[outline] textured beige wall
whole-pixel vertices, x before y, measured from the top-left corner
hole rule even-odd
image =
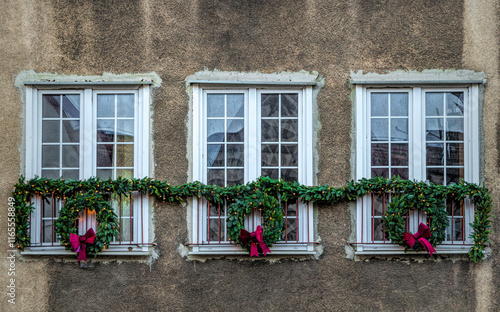
[[[497,214],[500,191],[498,158],[499,38],[498,4],[494,1],[405,1],[241,0],[45,1],[23,0],[0,3],[0,90],[3,112],[0,116],[1,151],[0,209],[5,212],[8,195],[21,172],[22,138],[22,104],[19,92],[13,85],[16,76],[22,69],[70,75],[90,75],[156,72],[164,82],[154,95],[155,174],[157,178],[180,184],[187,180],[188,161],[186,157],[188,102],[184,78],[204,69],[244,72],[317,71],[326,79],[318,98],[319,132],[318,183],[340,186],[350,179],[351,127],[352,106],[348,81],[351,70],[382,73],[395,70],[462,69],[485,71],[489,79],[485,94],[485,177],[494,197]],[[335,310],[398,310],[417,311],[429,306],[432,310],[495,310],[499,296],[498,248],[494,248],[492,258],[478,265],[463,261],[426,261],[422,263],[388,260],[354,261],[346,258],[345,246],[352,229],[348,205],[318,208],[318,231],[325,251],[319,260],[298,261],[282,260],[276,263],[229,260],[187,261],[177,253],[177,245],[187,242],[186,209],[175,205],[160,205],[155,208],[155,223],[159,257],[151,266],[141,263],[96,263],[93,270],[79,270],[74,262],[38,260],[25,263],[18,259],[17,300],[16,311],[106,310],[110,305],[119,311],[176,310]],[[0,244],[6,241],[5,218],[0,216]],[[6,275],[0,272],[0,286],[6,285]],[[495,223],[494,244],[498,244],[498,227]],[[5,272],[7,263],[1,260],[0,271]],[[0,256],[5,259],[5,250],[2,246]],[[9,306],[0,301],[1,309]]]

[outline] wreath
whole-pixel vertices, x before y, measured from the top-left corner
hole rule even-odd
[[[423,182],[413,184],[412,190],[406,190],[403,192],[397,191],[393,193],[391,201],[386,208],[384,216],[382,217],[385,228],[385,235],[387,239],[401,246],[405,247],[405,251],[412,249],[414,251],[420,251],[425,250],[424,246],[417,240],[412,248],[410,248],[404,240],[404,234],[406,230],[406,221],[404,217],[411,210],[422,210],[428,217],[428,225],[431,235],[428,240],[433,248],[445,240],[446,236],[445,230],[449,223],[444,200],[437,191],[436,186],[431,187]]]
[[[94,256],[105,248],[108,248],[114,237],[119,235],[118,229],[117,216],[114,212],[109,202],[109,195],[104,195],[95,191],[89,191],[85,193],[81,193],[77,196],[69,198],[59,212],[59,218],[55,221],[56,233],[60,238],[61,244],[71,251],[70,234],[78,234],[75,225],[76,221],[79,217],[79,212],[87,209],[96,212],[96,223],[97,225],[96,236],[93,244],[88,244],[85,249],[86,253]]]
[[[244,223],[245,218],[255,209],[262,210],[263,221],[263,242],[269,247],[281,238],[284,226],[284,220],[281,203],[276,198],[258,190],[249,198],[239,198],[229,205],[227,222],[228,236],[229,240],[240,245],[245,249],[250,252],[250,244],[245,244],[240,238],[240,234],[241,230],[245,230]]]

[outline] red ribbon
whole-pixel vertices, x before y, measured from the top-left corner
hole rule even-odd
[[[263,241],[263,232],[259,224],[255,232],[250,233],[241,228],[239,237],[242,242],[245,248],[251,242],[250,257],[254,256],[259,257],[259,254],[257,244],[261,247],[265,257],[271,251]]]
[[[418,228],[418,232],[413,235],[407,232],[403,233],[403,239],[406,244],[412,249],[414,245],[417,240],[421,243],[420,244],[430,253],[431,257],[433,253],[436,253],[436,251],[427,239],[431,237],[431,232],[428,226],[421,222]]]
[[[91,227],[86,233],[85,235],[81,236],[71,233],[70,236],[70,243],[75,252],[75,253],[79,253],[78,258],[78,262],[82,261],[87,261],[85,249],[86,249],[86,244],[93,244],[95,239],[96,235],[93,229]]]

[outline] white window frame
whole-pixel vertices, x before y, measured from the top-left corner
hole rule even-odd
[[[425,127],[426,123],[425,106],[425,92],[464,92],[464,179],[468,182],[480,184],[480,140],[479,135],[480,113],[479,101],[480,87],[483,82],[478,79],[466,82],[456,81],[452,83],[438,79],[433,81],[421,82],[417,79],[409,82],[379,80],[363,81],[354,79],[355,90],[356,154],[355,179],[371,178],[371,143],[370,92],[409,92],[409,98],[409,179],[420,181],[426,181],[426,154]],[[356,254],[399,254],[404,253],[404,248],[394,244],[372,241],[371,212],[371,199],[368,195],[362,199],[358,199],[356,205]],[[459,244],[449,245],[450,241],[445,241],[435,249],[438,254],[450,254],[467,253],[473,242],[469,237],[472,231],[469,225],[474,219],[474,211],[470,201],[466,200],[464,213],[465,231],[465,244]],[[423,221],[426,216],[420,212],[411,212],[410,217],[409,229],[413,233],[418,229],[418,220]]]
[[[149,175],[150,169],[150,121],[151,117],[150,106],[150,83],[117,82],[108,84],[66,83],[26,83],[26,116],[25,131],[26,135],[25,144],[25,178],[30,179],[41,175],[42,119],[41,111],[42,95],[47,94],[80,94],[80,155],[79,159],[80,179],[86,179],[96,176],[97,126],[97,94],[134,94],[135,103],[134,110],[134,178],[142,178]],[[119,245],[114,244],[103,251],[103,255],[148,255],[150,246],[149,241],[149,197],[134,193],[134,205],[133,235],[132,244],[124,241]],[[34,200],[36,208],[31,217],[33,221],[31,230],[33,247],[27,248],[22,254],[29,255],[63,255],[72,253],[58,244],[34,247],[40,245],[41,237],[40,231],[41,223],[41,211],[40,200],[37,196]]]
[[[192,180],[206,182],[206,112],[206,95],[210,93],[245,93],[245,182],[254,181],[260,176],[261,164],[260,145],[260,101],[262,93],[299,93],[299,115],[298,119],[299,141],[298,181],[305,185],[313,186],[313,85],[294,86],[246,84],[242,82],[235,86],[230,84],[210,82],[209,84],[192,83],[192,152],[193,156],[192,167]],[[206,200],[193,198],[191,208],[190,241],[191,241],[189,254],[194,255],[244,254],[248,253],[239,246],[235,246],[226,241],[222,244],[213,243],[207,244],[207,225]],[[287,244],[283,242],[277,242],[270,248],[273,255],[284,254],[316,254],[314,246],[313,205],[299,204],[299,236],[305,238],[308,242],[296,244]]]

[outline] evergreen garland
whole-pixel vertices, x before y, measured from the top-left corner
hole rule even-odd
[[[299,200],[305,203],[314,203],[331,206],[340,202],[351,201],[370,193],[381,195],[391,191],[393,198],[387,208],[383,220],[387,238],[398,244],[404,246],[401,235],[404,231],[404,216],[409,209],[423,210],[430,217],[432,236],[430,243],[435,246],[443,241],[448,220],[445,209],[445,200],[463,201],[468,197],[475,206],[474,222],[470,225],[474,231],[470,236],[475,241],[469,252],[470,259],[476,263],[484,257],[484,245],[488,243],[492,219],[492,205],[491,198],[484,187],[463,181],[457,185],[444,186],[395,178],[387,179],[379,177],[348,182],[346,186],[337,188],[327,185],[310,187],[302,185],[297,182],[292,183],[261,177],[256,181],[242,185],[227,187],[210,186],[197,182],[174,186],[164,181],[154,180],[150,178],[106,180],[95,178],[80,181],[73,180],[37,178],[26,181],[22,176],[12,192],[15,201],[16,235],[17,247],[21,250],[30,245],[29,215],[35,209],[31,199],[34,194],[46,199],[53,196],[57,199],[63,199],[65,203],[56,222],[56,232],[61,238],[61,243],[69,249],[69,233],[77,233],[73,225],[81,209],[96,210],[98,226],[96,233],[96,244],[87,251],[95,255],[108,245],[118,233],[117,217],[109,204],[109,196],[129,196],[135,191],[151,196],[160,202],[181,203],[188,197],[204,198],[215,205],[228,203],[228,236],[234,243],[240,243],[238,237],[240,229],[244,228],[243,219],[254,209],[262,209],[264,218],[264,242],[270,246],[282,236],[284,220],[280,203]],[[420,251],[420,244],[413,247]]]

